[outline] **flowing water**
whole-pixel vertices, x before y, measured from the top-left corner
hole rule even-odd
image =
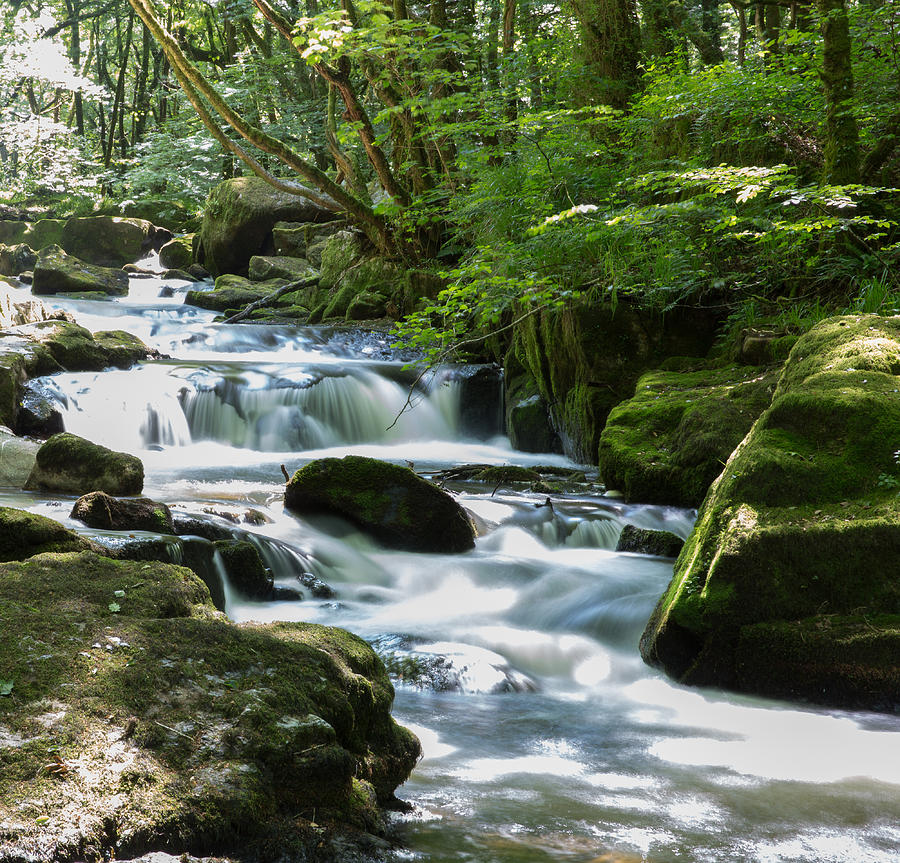
[[[352,452],[410,463],[425,473],[465,463],[575,466],[558,456],[518,454],[503,437],[469,440],[460,424],[459,387],[439,374],[413,393],[415,408],[394,421],[407,399],[411,377],[381,339],[312,328],[212,324],[210,313],[183,305],[184,282],[163,298],[160,279],[133,279],[130,297],[104,302],[56,300],[89,329],[126,329],[170,357],[126,371],[56,375],[49,380],[70,431],[142,457],[146,471],[145,495],[231,526],[256,542],[279,585],[297,587],[299,573],[310,573],[333,588],[334,596],[283,602],[249,602],[225,585],[226,609],[235,620],[301,620],[344,626],[369,640],[398,674],[395,716],[419,734],[426,754],[399,795],[415,804],[412,813],[397,817],[398,859],[420,861],[806,861],[818,863],[895,863],[900,857],[900,718],[806,708],[717,692],[681,689],[640,662],[637,637],[671,575],[672,561],[612,551],[624,523],[688,534],[692,512],[627,504],[598,495],[559,495],[550,509],[543,497],[463,484],[455,490],[483,527],[475,551],[454,556],[389,552],[331,519],[301,520],[282,511],[282,464],[292,471],[311,458]],[[51,515],[67,523],[68,503],[2,489],[3,502]]]

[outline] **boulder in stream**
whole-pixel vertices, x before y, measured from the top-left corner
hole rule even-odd
[[[0,608],[15,610],[15,626],[0,626],[0,738],[3,742],[0,776],[0,860],[96,860],[138,857],[163,847],[177,854],[213,847],[241,859],[264,859],[253,854],[255,842],[305,860],[304,848],[321,848],[323,828],[380,831],[384,825],[380,806],[389,803],[422,752],[417,739],[390,717],[393,690],[382,663],[364,641],[342,630],[307,624],[235,625],[213,609],[205,584],[190,569],[163,563],[120,561],[85,551],[36,555],[25,561],[0,563]]]
[[[98,292],[118,296],[127,295],[129,288],[128,276],[123,270],[94,265],[68,254],[59,245],[53,245],[41,250],[35,265],[32,291],[38,295],[50,295],[60,293]]]
[[[40,515],[9,507],[0,507],[0,561],[24,560],[38,554],[49,553],[61,553],[96,549],[93,543],[64,527],[58,522]],[[2,627],[7,630],[11,627]]]
[[[676,558],[679,554],[684,545],[684,539],[668,531],[637,528],[633,525],[625,525],[620,533],[615,550],[619,552],[629,552],[656,556]]]
[[[148,220],[113,216],[70,217],[65,223],[60,244],[68,254],[89,263],[103,267],[119,267],[137,260],[152,248],[155,233],[153,225]]]
[[[894,710],[900,705],[900,583],[896,575],[900,537],[900,318],[868,315],[827,319],[801,337],[790,353],[771,403],[729,459],[704,500],[693,532],[679,558],[671,584],[654,611],[641,640],[642,656],[680,681],[845,707]]]
[[[137,495],[142,491],[144,472],[140,459],[127,453],[117,452],[70,433],[62,433],[53,436],[44,443],[38,451],[35,466],[24,487],[27,490],[56,491],[81,495],[94,491],[103,491],[112,495]]]
[[[296,472],[285,487],[285,507],[296,514],[331,513],[344,517],[388,547],[409,551],[451,553],[466,551],[474,547],[474,530],[467,514],[451,495],[414,473],[411,469],[375,459],[350,455],[341,459],[329,458],[314,460]]]
[[[80,497],[76,502],[69,516],[93,528],[124,531],[140,530],[166,534],[175,534],[171,513],[166,505],[146,498],[116,498],[102,491],[96,491]]]
[[[174,238],[162,246],[159,252],[160,265],[168,269],[187,269],[193,262],[193,234],[181,237]]]

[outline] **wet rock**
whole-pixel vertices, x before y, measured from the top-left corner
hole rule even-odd
[[[114,330],[112,331],[98,331],[93,334],[94,341],[106,357],[106,365],[124,369],[130,368],[136,363],[149,357],[159,356],[158,352],[151,350],[137,337],[123,330]]]
[[[102,267],[121,267],[125,264],[136,261],[153,248],[153,227],[150,222],[142,219],[109,216],[72,217],[65,222],[60,244],[68,254],[84,262]]]
[[[138,495],[142,489],[144,473],[141,460],[127,453],[116,452],[72,434],[62,433],[52,437],[43,444],[38,451],[35,466],[24,487],[28,490],[57,491],[82,495],[94,491],[103,491],[113,495]]]
[[[159,249],[159,258],[161,266],[167,269],[187,269],[193,262],[193,256],[192,247],[193,235],[186,235],[169,241]]]
[[[3,724],[26,731],[30,743],[9,753],[0,772],[0,859],[46,859],[141,858],[163,847],[174,854],[214,846],[232,849],[236,859],[253,859],[249,845],[280,827],[277,848],[304,847],[309,838],[296,814],[313,811],[322,822],[373,830],[382,822],[379,802],[389,802],[421,753],[417,739],[390,718],[393,690],[379,659],[363,641],[341,630],[301,624],[236,626],[213,609],[205,585],[188,569],[161,563],[116,561],[89,552],[39,556],[0,565],[0,606],[17,608],[16,629],[0,628],[0,663],[14,672],[14,694],[3,703]],[[59,755],[59,776],[44,769],[51,744]],[[35,644],[40,646],[40,674],[19,674],[17,670],[35,667]],[[40,603],[33,597],[40,584]]]
[[[674,558],[678,556],[685,542],[682,538],[668,531],[652,530],[638,528],[632,525],[625,525],[622,530],[615,549],[618,552],[628,552]]]
[[[285,492],[285,508],[297,514],[325,512],[341,515],[389,547],[406,550],[452,553],[474,548],[474,532],[469,518],[453,497],[417,475],[410,469],[374,459],[357,456],[347,456],[342,459],[330,458],[315,460],[296,472],[288,483]]]
[[[639,379],[633,397],[614,408],[600,437],[599,460],[601,475],[608,488],[621,490],[629,501],[689,507],[699,506],[710,484],[719,474],[729,455],[745,436],[756,419],[770,403],[780,371],[744,366],[709,368],[695,360],[684,360],[681,369],[666,369],[647,373]]]
[[[45,438],[65,430],[60,407],[65,405],[65,397],[53,383],[51,379],[39,379],[25,382],[16,420],[16,430],[18,434]]]
[[[174,511],[172,514],[175,533],[181,535],[197,536],[211,541],[226,540],[234,539],[234,529],[217,523],[209,519],[205,519],[198,516]]]
[[[900,511],[897,430],[900,426],[900,318],[861,315],[826,319],[799,339],[782,371],[773,400],[729,459],[708,493],[668,589],[654,611],[640,642],[643,657],[680,681],[847,707],[895,710],[900,702],[900,671],[895,658],[900,639],[900,589],[894,573],[900,549]]]
[[[321,267],[323,249],[329,237],[347,226],[342,219],[324,223],[306,223],[278,222],[273,229],[273,240],[276,255],[300,258],[305,258],[315,267]]]
[[[37,450],[41,447],[39,443],[15,436],[8,428],[0,425],[0,486],[15,488],[22,488],[35,464]]]
[[[0,423],[15,429],[17,425],[16,421],[25,381],[29,378],[60,371],[61,367],[47,348],[30,338],[20,335],[7,332],[0,334]]]
[[[254,599],[272,599],[273,581],[271,573],[267,570],[256,546],[249,542],[230,540],[216,542],[215,546],[220,555],[231,585],[245,596]]]
[[[495,364],[463,367],[454,373],[460,390],[460,431],[465,436],[470,436],[484,440],[503,433],[503,370]]]
[[[215,276],[227,273],[246,275],[251,256],[271,254],[274,250],[272,231],[276,223],[282,221],[309,222],[326,222],[334,219],[334,214],[301,197],[276,190],[262,179],[255,177],[242,177],[226,181],[211,192],[206,205],[200,235],[201,255],[198,260]]]
[[[32,270],[35,265],[37,258],[35,251],[25,243],[21,243],[11,246],[0,244],[0,275],[16,276],[25,271]]]
[[[353,297],[346,310],[345,318],[349,321],[357,321],[377,319],[386,316],[386,300],[384,296],[370,291],[364,291]]]
[[[310,572],[304,572],[298,575],[298,579],[303,586],[307,589],[314,598],[325,599],[332,599],[337,595],[334,589]]]
[[[76,502],[69,516],[91,527],[112,530],[140,530],[168,534],[175,533],[169,508],[164,504],[155,502],[147,498],[125,499],[116,498],[102,491],[96,491],[80,497]]]
[[[199,281],[200,280],[191,274],[191,273],[181,269],[167,269],[160,275],[164,279],[169,279],[173,280],[176,279],[191,282]]]
[[[254,282],[241,276],[225,275],[216,279],[214,291],[188,290],[185,299],[185,303],[207,309],[222,312],[230,310],[239,310],[271,293],[286,284],[285,279],[275,279],[264,282]]]
[[[54,245],[41,250],[34,269],[33,292],[39,295],[50,295],[60,293],[99,292],[110,295],[121,296],[127,295],[129,289],[127,273],[120,269],[112,269],[88,263],[64,252],[61,247]]]
[[[8,507],[0,507],[0,561],[24,560],[34,555],[50,552],[57,553],[90,550],[96,548],[92,543],[53,520],[39,515]]]
[[[206,268],[199,264],[195,263],[188,267],[187,270],[188,274],[201,281],[211,278],[211,273]]]

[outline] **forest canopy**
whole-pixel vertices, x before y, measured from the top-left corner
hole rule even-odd
[[[4,5],[0,53],[0,195],[10,204],[51,206],[58,212],[93,212],[132,203],[184,218],[201,211],[206,194],[223,179],[250,172],[347,215],[384,254],[444,272],[449,289],[406,328],[411,342],[448,344],[481,325],[495,326],[518,311],[569,302],[573,295],[612,303],[624,296],[664,309],[684,304],[720,305],[743,323],[774,314],[807,317],[827,308],[891,309],[898,305],[894,211],[900,156],[900,8],[877,0],[754,3],[676,0],[569,0],[562,4],[515,0],[406,2],[370,0],[12,0]]]

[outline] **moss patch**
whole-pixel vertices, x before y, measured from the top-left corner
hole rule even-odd
[[[695,360],[693,370],[648,372],[639,379],[633,397],[612,410],[600,438],[599,459],[601,475],[607,487],[623,491],[627,500],[690,507],[699,506],[710,484],[721,471],[727,459],[771,400],[780,372],[752,367],[698,368]]]

